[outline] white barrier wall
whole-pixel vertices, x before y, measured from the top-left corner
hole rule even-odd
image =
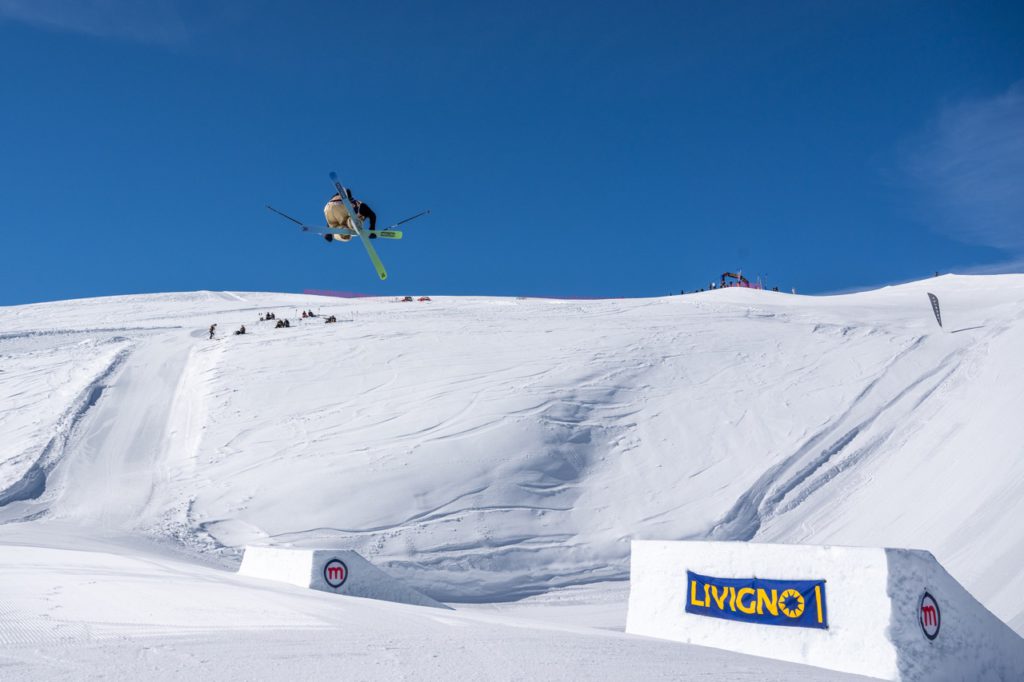
[[[744,543],[633,541],[627,632],[889,679],[912,680],[1024,680],[1024,640],[981,605],[925,551],[909,550]],[[796,627],[728,619],[738,615],[734,591],[727,600],[722,589],[723,618],[686,611],[688,599],[699,607],[708,602],[702,583],[689,587],[687,571],[721,580],[823,581],[821,618],[828,627]],[[738,603],[756,618],[752,590]]]
[[[246,546],[238,574],[277,581],[338,594],[402,603],[448,609],[449,607],[401,583],[371,564],[355,551],[346,550],[298,549]]]

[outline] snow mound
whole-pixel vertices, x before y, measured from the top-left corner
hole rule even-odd
[[[75,523],[84,537],[99,531],[157,538],[236,566],[246,545],[352,549],[411,588],[448,603],[509,601],[629,577],[630,540],[650,538],[917,547],[930,551],[993,613],[1024,633],[1024,421],[1018,417],[1024,394],[1019,352],[1024,345],[1024,276],[946,277],[850,295],[807,297],[746,289],[647,299],[578,301],[433,296],[430,305],[408,306],[383,298],[348,299],[267,293],[202,292],[129,296],[0,308],[0,522]],[[940,298],[945,328],[936,326],[927,292]],[[287,330],[259,320],[267,311],[293,322]]]
[[[1024,640],[977,601],[928,552],[913,550],[743,543],[635,541],[632,546],[631,579],[627,632],[718,648],[892,680],[1024,680]],[[793,609],[776,617],[776,581],[814,581],[821,592],[811,593]],[[767,587],[728,592],[725,581],[754,580]],[[812,618],[812,625],[796,626],[805,610]],[[705,590],[705,582],[722,582]]]

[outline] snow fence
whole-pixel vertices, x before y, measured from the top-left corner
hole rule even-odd
[[[977,601],[927,552],[916,550],[763,544],[740,542],[685,542],[633,541],[631,553],[631,579],[627,632],[893,680],[1024,680],[1024,640]]]
[[[277,581],[336,594],[446,609],[449,607],[405,585],[371,564],[355,551],[347,550],[278,548],[247,546],[238,573],[243,575]]]

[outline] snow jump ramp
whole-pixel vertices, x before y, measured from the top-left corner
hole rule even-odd
[[[277,581],[336,594],[446,609],[449,607],[405,585],[374,566],[353,550],[301,549],[247,546],[238,573],[242,575]]]
[[[762,544],[741,542],[633,541],[631,552],[631,581],[627,626],[629,633],[685,642],[891,680],[1024,680],[1024,640],[977,601],[927,552],[917,550]]]

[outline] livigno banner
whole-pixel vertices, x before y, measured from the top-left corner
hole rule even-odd
[[[685,611],[694,614],[732,620],[771,625],[828,629],[825,580],[773,580],[753,578],[745,579],[715,578],[687,571],[687,597]]]

